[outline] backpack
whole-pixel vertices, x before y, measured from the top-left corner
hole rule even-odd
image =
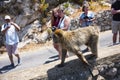
[[[0,47],[5,45],[5,41],[6,39],[5,34],[1,32],[1,26],[0,28]],[[4,24],[4,29],[5,27],[5,26],[8,24]]]

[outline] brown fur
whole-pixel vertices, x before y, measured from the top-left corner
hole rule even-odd
[[[89,47],[92,53],[97,57],[98,57],[98,51],[97,47],[99,34],[99,30],[98,30],[97,26],[90,26],[85,28],[81,28],[71,31],[64,31],[60,29],[56,30],[54,33],[57,37],[58,38],[62,48],[74,53],[74,54],[78,56],[78,58],[82,60],[85,64],[89,65],[89,64],[85,57],[83,56],[81,51],[79,47],[84,44]],[[62,59],[61,64],[64,64],[65,55],[67,54],[62,54]]]

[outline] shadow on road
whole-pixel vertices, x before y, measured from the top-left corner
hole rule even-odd
[[[17,67],[19,65],[14,66],[14,67],[10,65],[5,65],[7,66],[2,66],[4,67],[0,68],[0,74],[6,73],[11,70]]]
[[[114,44],[108,45],[108,47],[113,47],[111,46],[119,45],[120,43],[118,43]]]
[[[48,58],[52,60],[48,60],[43,64],[46,64],[54,61],[59,60],[59,59],[58,55],[54,55],[56,56],[52,56]]]
[[[96,58],[92,57],[94,56],[88,55],[84,57],[86,57],[86,58],[92,66],[91,68],[85,65],[81,62],[82,61],[78,59],[72,60],[70,61],[65,63],[64,67],[59,68],[56,64],[56,66],[52,68],[47,71],[48,77],[49,80],[56,80],[61,79],[61,80],[65,79],[72,80],[88,80],[89,76],[90,77],[92,78],[89,80],[96,80],[97,76],[95,75],[92,77],[90,70],[93,71],[93,69],[96,64]]]
[[[55,58],[60,56],[56,55],[48,58],[51,58],[49,59]]]
[[[46,64],[54,61],[59,60],[59,55],[54,55],[56,56],[52,56],[48,58],[52,60],[48,60],[43,64]],[[82,53],[90,52],[89,51],[89,49],[87,48],[83,50],[82,49]],[[56,58],[57,58],[57,59],[56,60]]]

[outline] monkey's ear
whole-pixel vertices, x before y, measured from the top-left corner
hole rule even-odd
[[[53,33],[59,37],[62,37],[63,35],[63,30],[59,29],[58,29]]]

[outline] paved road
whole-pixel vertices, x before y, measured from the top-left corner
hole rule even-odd
[[[39,65],[47,63],[57,60],[58,60],[58,56],[57,51],[51,46],[52,47],[47,47],[46,45],[46,47],[39,50],[35,52],[26,53],[22,54],[20,54],[21,56],[21,65],[17,66],[13,69],[9,67],[8,66],[10,62],[9,61],[7,54],[4,55],[4,57],[0,57],[0,69],[1,73],[8,73],[13,71],[20,70],[33,67],[37,66],[41,66]],[[100,33],[100,40],[99,38],[100,42],[99,40],[100,46],[98,47],[102,48],[103,47],[107,47],[111,45],[112,44],[112,40],[111,35],[112,37],[111,31],[108,31]],[[17,64],[17,60],[15,56],[14,58],[16,66]]]

